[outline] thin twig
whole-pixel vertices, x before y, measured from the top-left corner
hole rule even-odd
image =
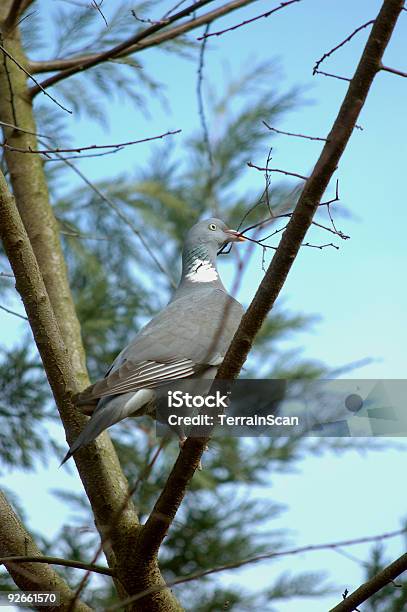
[[[198,40],[202,40],[204,38],[208,38],[214,36],[219,36],[227,32],[229,32],[251,23],[262,18],[266,18],[289,5],[302,1],[300,0],[288,0],[290,1],[280,3],[280,5],[271,10],[264,13],[255,17],[241,22],[235,25],[216,32],[210,33],[198,38]]]
[[[271,184],[271,179],[269,175],[270,167],[269,169],[269,164],[272,158],[271,154],[272,152],[272,147],[270,147],[267,158],[266,162],[265,179],[265,193],[266,203],[270,216],[273,217],[273,215],[270,204],[269,192],[270,182]]]
[[[351,82],[351,79],[349,78],[338,75],[332,73],[328,73],[323,71],[317,70],[316,71],[315,69],[314,74],[321,74],[321,75],[333,78],[344,81],[349,82]]]
[[[204,142],[206,147],[210,167],[212,170],[213,164],[213,159],[207,123],[205,113],[202,87],[203,83],[203,78],[204,58],[206,47],[206,39],[204,36],[203,38],[200,49],[198,70],[197,93],[199,114],[202,128]],[[205,28],[205,33],[209,33],[210,24],[207,24]]]
[[[342,232],[337,230],[332,229],[326,226],[315,221],[313,221],[312,224],[318,227],[336,235],[340,237],[341,239],[346,240],[350,238],[350,236],[346,235]]]
[[[18,123],[17,119],[15,106],[14,101],[14,93],[11,79],[9,71],[7,64],[7,58],[6,54],[3,54],[3,64],[9,90],[10,96],[10,102],[13,118],[14,123],[16,124]],[[3,42],[3,38],[0,32],[0,40],[2,44]]]
[[[400,71],[400,70],[389,67],[382,64],[381,65],[380,70],[388,72],[402,77],[407,78],[407,73],[405,72]]]
[[[5,307],[1,305],[0,304],[0,309],[8,313],[24,320],[28,321],[28,319],[27,317],[16,312]]]
[[[147,142],[159,139],[161,139],[170,135],[174,135],[179,133],[183,130],[179,129],[174,131],[168,131],[165,133],[159,135],[138,140],[115,144],[101,145],[93,145],[64,149],[60,148],[36,149],[27,148],[25,149],[11,146],[7,144],[0,145],[5,149],[21,153],[40,154],[48,155],[54,153],[80,153],[83,151],[105,149],[122,149],[123,147]]]
[[[142,18],[137,15],[135,11],[136,10],[131,10],[132,15],[138,22],[143,23],[148,23],[154,25],[161,24],[166,25],[169,23],[168,19],[157,20],[153,20],[148,18]]]
[[[172,13],[183,4],[187,1],[185,0],[180,0],[177,4],[167,11],[163,17],[163,19],[167,18]]]
[[[75,560],[69,560],[61,558],[49,556],[8,556],[6,557],[0,557],[0,565],[8,563],[44,563],[53,565],[57,565],[79,569],[86,570],[90,572],[96,573],[113,577],[114,573],[110,568],[103,566],[91,564]]]
[[[65,107],[60,103],[51,95],[47,92],[37,80],[37,79],[30,74],[9,52],[5,49],[3,45],[0,44],[0,48],[6,56],[16,64],[26,75],[28,77],[34,82],[39,89],[41,91],[49,98],[58,106],[63,110],[70,114],[73,112]],[[14,116],[13,119],[17,124],[17,122]]]
[[[345,39],[329,51],[322,56],[319,60],[317,60],[313,68],[313,74],[315,75],[317,72],[319,67],[325,59],[332,55],[336,51],[343,46],[348,42],[359,32],[370,25],[374,24],[374,20],[370,20],[357,28]]]
[[[92,0],[91,5],[91,7],[95,9],[101,16],[104,21],[107,29],[109,27],[108,24],[108,23],[101,9],[101,7],[103,3],[104,0],[100,0],[99,5],[96,0]]]
[[[249,161],[247,164],[248,167],[256,169],[263,172],[274,172],[281,173],[288,176],[293,176],[301,179],[302,180],[307,181],[308,177],[295,173],[287,171],[281,169],[273,168],[260,167],[256,165]]]
[[[120,147],[119,148],[110,150],[103,152],[91,154],[87,154],[83,155],[82,154],[69,156],[64,156],[64,160],[71,160],[92,158],[115,154],[121,151],[124,148]],[[47,162],[58,162],[60,161],[57,157],[53,158],[47,157],[42,161]]]
[[[15,279],[14,275],[10,273],[2,272],[0,272],[0,277],[4,277],[12,279]]]
[[[328,139],[320,137],[315,137],[298,133],[293,133],[280,130],[277,129],[268,125],[266,121],[263,120],[262,123],[271,131],[284,135],[298,137],[315,141],[325,141]]]
[[[321,250],[327,247],[332,247],[338,250],[339,250],[339,247],[336,245],[332,243],[329,243],[321,245],[317,245],[313,244],[306,242],[308,243],[303,243],[302,246],[304,246],[319,249]]]
[[[334,550],[340,547],[357,545],[374,542],[382,541],[402,535],[406,533],[405,529],[395,531],[386,533],[375,536],[371,536],[349,540],[314,545],[310,545],[281,551],[265,553],[210,569],[201,571],[184,577],[179,578],[162,585],[153,586],[138,594],[107,608],[105,612],[111,612],[138,600],[148,594],[180,584],[197,580],[212,574],[234,569],[253,563],[265,560],[323,550]]]
[[[9,123],[2,121],[0,121],[0,125],[25,133],[32,135],[38,136],[38,137],[51,139],[51,137],[50,136],[31,131],[20,127],[14,124]]]

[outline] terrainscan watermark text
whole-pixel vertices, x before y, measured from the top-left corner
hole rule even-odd
[[[224,414],[218,414],[215,416],[204,414],[200,414],[193,416],[181,416],[174,414],[170,414],[167,419],[170,426],[209,426],[217,424],[221,425],[254,427],[261,426],[298,426],[300,422],[299,416],[277,416],[272,414],[265,416],[258,415],[244,416],[231,416]]]
[[[200,436],[222,437],[227,436],[250,437],[259,436],[364,437],[387,436],[407,436],[407,380],[386,380],[342,379],[325,380],[295,379],[291,380],[275,379],[205,380],[196,378],[174,381],[156,390],[155,402],[157,435]]]

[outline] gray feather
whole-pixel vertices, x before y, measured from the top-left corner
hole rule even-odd
[[[204,378],[213,379],[219,366],[223,359],[243,314],[243,307],[226,292],[216,270],[216,256],[218,248],[225,242],[233,240],[228,238],[226,225],[218,219],[209,219],[194,226],[188,234],[183,254],[183,272],[180,284],[169,304],[141,330],[124,350],[118,355],[105,377],[87,388],[76,397],[78,407],[82,406],[85,414],[93,415],[72,446],[64,461],[80,448],[94,439],[107,428],[134,413],[141,414],[149,411],[154,402],[154,389],[172,380],[187,378]],[[202,265],[210,280],[200,280],[199,270]],[[217,229],[214,233],[208,228],[216,224]]]

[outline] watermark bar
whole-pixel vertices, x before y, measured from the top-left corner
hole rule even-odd
[[[216,437],[230,436],[245,437],[269,436],[353,437],[407,436],[407,380],[367,380],[362,379],[332,380],[290,380],[274,379],[223,381],[194,380],[187,379],[173,382],[156,390],[157,436],[174,433],[181,437],[192,436],[205,437],[209,435]]]
[[[45,607],[52,607],[60,605],[60,593],[56,592],[24,591],[26,592],[18,591],[0,591],[0,606],[5,607],[11,607],[9,606],[34,608],[38,606]]]

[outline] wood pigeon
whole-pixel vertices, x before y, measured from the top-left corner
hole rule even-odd
[[[160,387],[171,381],[190,377],[213,380],[244,313],[241,304],[228,294],[219,277],[216,265],[217,252],[225,243],[245,241],[244,237],[239,232],[229,229],[222,220],[211,218],[199,222],[190,229],[186,237],[182,257],[182,275],[179,285],[167,306],[146,325],[117,357],[103,379],[88,387],[74,398],[77,406],[83,413],[91,417],[61,463],[66,461],[79,449],[93,440],[105,429],[127,417],[154,413],[154,404]]]

